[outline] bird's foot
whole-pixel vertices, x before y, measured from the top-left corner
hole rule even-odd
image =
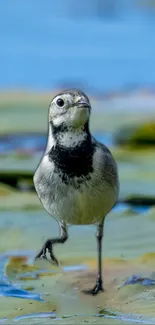
[[[102,282],[98,281],[93,289],[83,290],[82,292],[86,294],[92,295],[96,295],[100,292],[104,292],[104,289],[102,285]]]
[[[46,259],[47,261],[47,258],[46,253],[43,252],[43,248],[35,257],[35,260],[40,259]]]
[[[48,260],[46,253],[48,249],[49,255],[50,253],[50,257],[52,261],[53,262],[58,266],[58,264],[59,264],[57,259],[56,258],[53,253],[52,246],[52,242],[51,240],[47,240],[44,245],[40,252],[36,255],[35,260],[38,259],[44,259]]]

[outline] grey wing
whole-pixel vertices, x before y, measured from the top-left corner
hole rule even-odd
[[[118,170],[116,162],[112,154],[108,148],[103,144],[99,142],[95,139],[92,140],[95,141],[96,148],[97,147],[101,150],[102,154],[102,158],[103,158],[101,163],[102,175],[104,179],[110,186],[115,187],[117,192],[119,192],[119,185]]]

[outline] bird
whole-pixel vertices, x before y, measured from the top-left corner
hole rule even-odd
[[[106,145],[96,140],[90,130],[90,120],[92,108],[89,98],[82,90],[76,89],[68,89],[56,94],[52,99],[49,106],[48,125],[48,136],[45,150],[39,164],[34,172],[33,179],[35,189],[39,199],[47,213],[53,217],[59,224],[60,237],[46,240],[42,248],[35,258],[38,259],[42,258],[47,259],[47,252],[49,253],[51,261],[58,265],[60,265],[53,251],[53,245],[59,243],[61,244],[66,242],[68,238],[68,225],[96,225],[97,232],[96,233],[98,258],[98,267],[95,285],[92,289],[82,290],[87,294],[94,295],[104,291],[102,272],[102,244],[105,218],[117,202],[119,193],[119,180],[117,164],[111,152]]]

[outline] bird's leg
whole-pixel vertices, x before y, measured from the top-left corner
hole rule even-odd
[[[104,291],[103,287],[102,276],[102,247],[103,229],[103,220],[100,224],[99,222],[97,233],[96,235],[98,248],[98,273],[96,283],[93,289],[89,290],[85,290],[84,293],[91,294],[91,295],[95,295],[99,293]]]
[[[60,237],[51,239],[48,239],[43,246],[40,252],[36,255],[35,259],[37,259],[42,258],[47,259],[46,253],[48,249],[48,251],[49,253],[52,261],[57,265],[59,264],[58,261],[53,252],[53,245],[59,243],[64,243],[68,238],[67,227],[65,222],[63,222],[59,224],[60,228]]]

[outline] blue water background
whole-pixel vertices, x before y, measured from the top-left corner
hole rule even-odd
[[[100,91],[107,91],[111,89],[119,89],[123,87],[144,86],[153,86],[155,82],[155,33],[155,10],[151,9],[150,11],[142,6],[137,6],[135,0],[118,0],[100,1],[100,11],[97,6],[97,0],[76,0],[45,0],[16,0],[12,1],[6,0],[2,0],[0,8],[0,60],[1,64],[0,83],[0,88],[27,88],[35,90],[51,89],[61,86],[80,85],[85,89]]]

